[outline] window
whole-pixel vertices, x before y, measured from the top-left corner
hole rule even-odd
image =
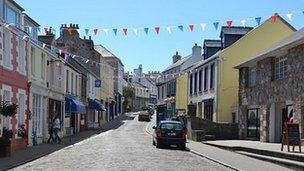
[[[204,91],[207,91],[208,89],[208,67],[205,67],[204,72]]]
[[[202,90],[202,78],[203,74],[202,76],[202,70],[200,70],[199,73],[199,80],[198,78],[199,86],[199,92],[203,91]]]
[[[158,87],[158,98],[159,100],[161,96],[160,95],[160,87]]]
[[[35,49],[32,45],[31,47],[31,75],[34,76],[35,76]]]
[[[9,23],[13,23],[18,26],[19,26],[20,22],[20,14],[12,9],[11,7],[7,6],[6,9],[6,21]]]
[[[210,89],[214,89],[214,85],[215,77],[214,79],[215,75],[214,72],[215,74],[215,69],[214,64],[211,64],[210,69]]]
[[[44,53],[41,53],[41,79],[44,80],[45,78],[45,58],[46,58]]]
[[[4,44],[3,42],[4,50],[4,54],[3,61],[4,67],[8,68],[12,70],[13,68],[11,64],[11,59],[12,61],[11,54],[11,43],[10,39],[11,39],[10,31],[6,29],[4,29]]]
[[[23,38],[19,38],[18,44],[19,42],[18,53],[18,64],[19,72],[24,75],[26,74],[25,71],[25,65],[26,61],[25,54],[25,42],[21,39]]]
[[[257,85],[256,84],[256,69],[252,68],[250,70],[249,68],[249,73],[248,78],[249,76],[248,80],[249,78],[249,82],[248,82],[250,87]]]
[[[194,94],[198,93],[197,92],[197,83],[198,79],[197,81],[198,77],[197,78],[198,74],[197,71],[194,75]]]
[[[190,95],[194,94],[193,93],[193,75],[191,73],[190,78],[190,82],[189,80],[190,84]]]
[[[71,73],[71,93],[74,94],[74,75],[75,74]],[[90,84],[90,80],[89,83]],[[89,86],[90,89],[90,85]]]
[[[25,124],[25,95],[23,94],[19,94],[18,105],[18,113],[17,118],[19,128],[22,124]]]
[[[162,86],[162,93],[161,96],[162,94],[162,99],[164,99],[164,86]]]
[[[11,102],[11,95],[10,91],[6,90],[4,90],[3,93],[3,101],[9,103]],[[3,117],[3,128],[5,128],[9,129],[10,125],[10,117]]]
[[[78,77],[79,76],[75,75],[75,93],[76,97],[78,93]]]
[[[68,94],[69,90],[69,72],[70,71],[66,70],[66,91]]]
[[[280,79],[286,76],[287,72],[287,57],[282,56],[282,57],[275,58],[275,72],[274,70],[275,74],[274,72],[275,79]]]

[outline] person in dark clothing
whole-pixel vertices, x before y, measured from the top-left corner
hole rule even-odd
[[[56,142],[55,141],[53,134],[54,132],[53,125],[51,125],[49,129],[49,137],[47,142],[50,143],[52,139],[52,142]]]

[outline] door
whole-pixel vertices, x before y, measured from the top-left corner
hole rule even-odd
[[[260,135],[259,131],[260,125],[259,117],[258,113],[258,109],[249,109],[247,112],[247,137],[249,138],[253,138],[257,140],[259,139]]]

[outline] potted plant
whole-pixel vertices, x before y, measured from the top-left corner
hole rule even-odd
[[[0,137],[0,157],[5,157],[10,156],[11,143],[10,140],[13,136],[13,131],[11,130],[9,130],[5,127],[3,128],[2,137]],[[15,104],[11,104],[6,102],[0,102],[0,114],[4,116],[5,117],[11,117],[15,115],[17,111],[17,107],[19,107]]]

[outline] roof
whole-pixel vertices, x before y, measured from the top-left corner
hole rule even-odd
[[[250,64],[251,63],[258,61],[259,61],[273,55],[275,55],[275,51],[276,52],[284,48],[290,48],[298,45],[302,43],[304,43],[304,27],[296,32],[282,40],[274,44],[269,48],[251,57],[251,58],[244,62],[236,66],[235,68],[240,68]]]
[[[41,25],[39,24],[33,19],[28,15],[26,13],[22,14],[24,15],[26,19],[27,19],[37,27],[38,27]]]
[[[114,58],[123,66],[124,66],[121,60],[115,55],[102,45],[100,44],[98,45],[94,45],[94,49],[99,53],[106,59],[107,58]]]
[[[204,46],[211,47],[221,47],[221,40],[211,39],[205,39],[204,42]]]
[[[162,72],[165,72],[169,70],[172,69],[181,65],[192,56],[190,55],[187,56],[182,58],[168,67]]]
[[[218,56],[223,50],[222,50],[220,51],[219,51],[210,57],[204,60],[201,60],[196,63],[192,68],[193,69],[197,68],[203,65],[208,63],[213,60],[217,58]]]
[[[18,3],[13,0],[8,0],[8,2],[12,3],[15,7],[22,11],[25,11]]]
[[[222,35],[222,33],[227,34],[238,34],[242,35],[247,33],[248,32],[253,29],[253,27],[249,27],[235,26],[230,27],[224,26],[222,26],[221,33]]]
[[[137,82],[132,82],[131,85],[138,86],[145,88],[149,88]]]

